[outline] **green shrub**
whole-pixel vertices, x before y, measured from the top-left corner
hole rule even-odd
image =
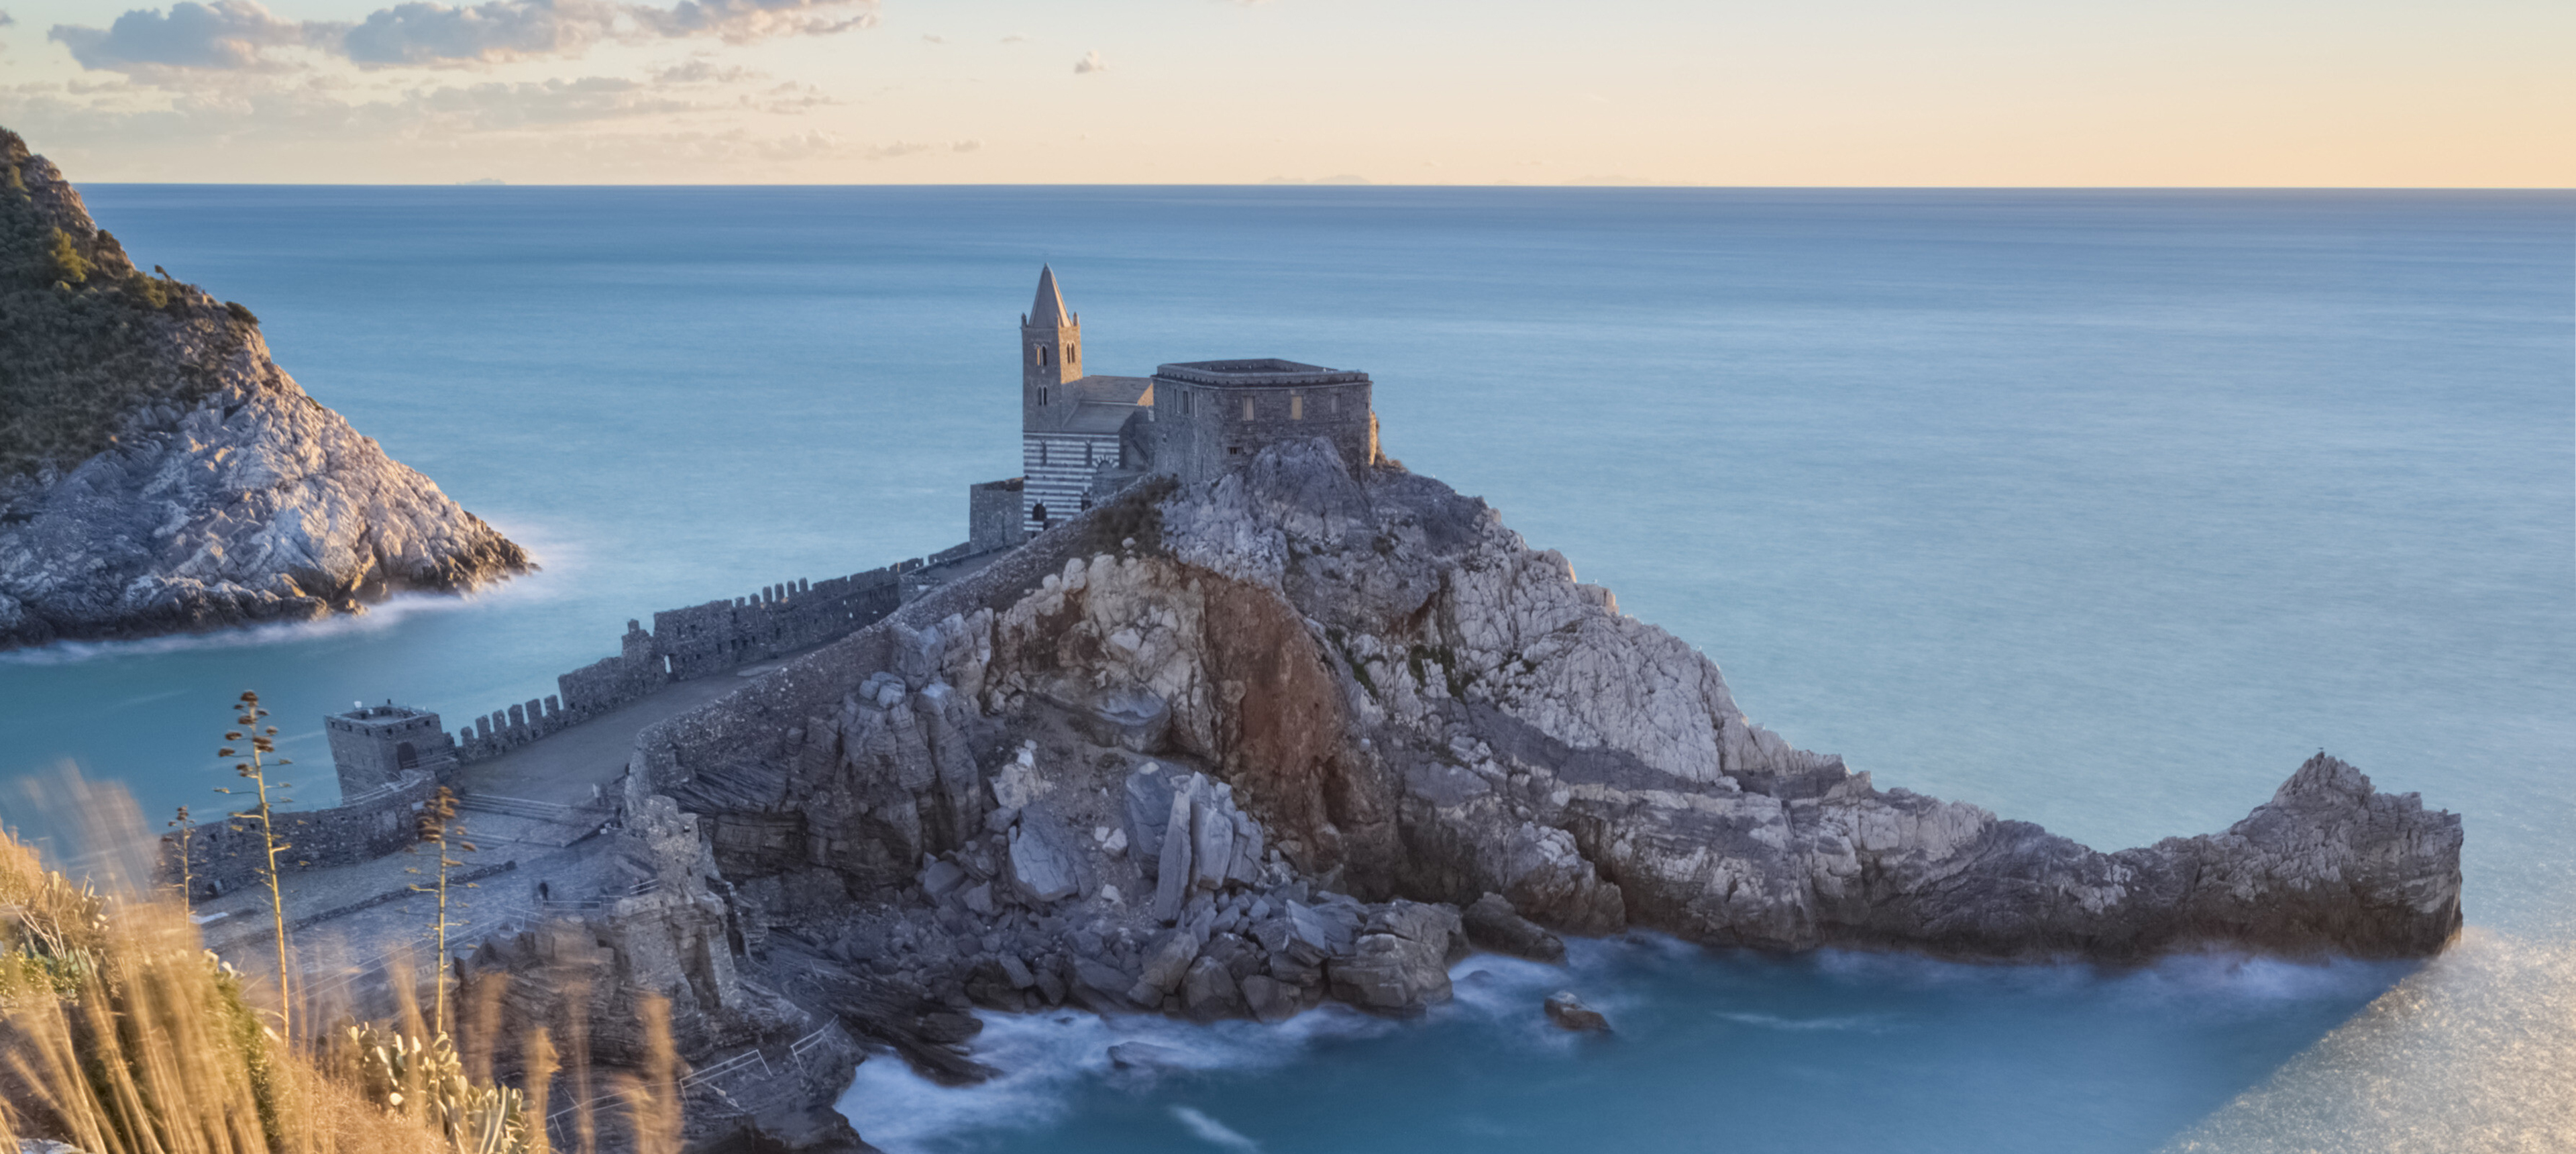
[[[0,481],[49,467],[67,468],[110,448],[118,431],[137,410],[156,403],[189,409],[220,386],[219,363],[239,348],[257,322],[247,309],[221,307],[182,283],[129,271],[111,240],[87,242],[44,215],[26,190],[22,168],[29,156],[18,137],[0,128],[0,289]],[[203,351],[194,359],[182,359],[180,349],[191,345]],[[192,329],[199,339],[183,342],[175,338]]]
[[[51,231],[51,239],[45,255],[53,275],[61,281],[76,285],[86,282],[92,266],[79,252],[70,234],[56,228]]]

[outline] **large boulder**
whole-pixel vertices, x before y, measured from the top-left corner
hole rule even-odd
[[[1201,1022],[1246,1015],[1247,1007],[1243,994],[1225,964],[1213,956],[1203,955],[1194,960],[1184,977],[1182,988],[1182,1008],[1188,1016]]]
[[[1362,1009],[1401,1015],[1421,1014],[1428,1006],[1450,1000],[1452,989],[1447,970],[1454,948],[1464,948],[1463,930],[1457,913],[1448,907],[1399,900],[1373,911],[1348,956],[1333,958],[1326,968],[1333,996]]]
[[[1470,942],[1479,948],[1545,962],[1562,962],[1566,953],[1563,941],[1554,934],[1519,915],[1510,902],[1498,894],[1486,893],[1463,912],[1463,923]]]
[[[1160,935],[1146,952],[1141,976],[1128,992],[1128,997],[1141,1006],[1152,1007],[1177,988],[1198,955],[1200,942],[1185,930],[1172,930]]]
[[[1050,806],[1040,803],[1025,808],[1008,838],[1012,889],[1026,902],[1040,906],[1075,896],[1082,890],[1079,860],[1072,836]]]

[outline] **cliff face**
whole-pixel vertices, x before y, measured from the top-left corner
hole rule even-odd
[[[1381,472],[1359,482],[1311,452],[1290,451],[1165,508],[1164,537],[1175,561],[1272,594],[1313,625],[1294,659],[1332,669],[1350,720],[1339,756],[1363,765],[1376,809],[1395,808],[1395,846],[1351,859],[1384,888],[1464,903],[1484,889],[1502,893],[1540,921],[1586,930],[1625,920],[1703,941],[1795,949],[1826,945],[1914,948],[1961,956],[2135,958],[2198,946],[2402,957],[2437,951],[2460,926],[2459,819],[2380,793],[2353,767],[2321,755],[2299,768],[2268,803],[2225,832],[2105,854],[1965,804],[1877,788],[1834,758],[1796,750],[1737,711],[1716,665],[1666,633],[1619,614],[1608,591],[1579,584],[1560,554],[1531,551],[1486,508],[1424,478]],[[1249,756],[1237,771],[1261,778],[1275,761]]]
[[[2105,854],[1976,807],[1877,787],[1833,757],[1798,751],[1736,710],[1719,669],[1673,636],[1618,613],[1608,591],[1578,583],[1561,555],[1529,549],[1481,503],[1396,468],[1349,472],[1322,441],[1267,449],[1246,471],[1194,489],[1134,490],[881,623],[641,736],[637,766],[704,826],[746,932],[752,974],[765,947],[789,950],[785,988],[837,967],[900,1003],[1030,1009],[1061,1004],[1273,1020],[1327,998],[1402,1013],[1447,996],[1444,965],[1471,944],[1545,958],[1563,934],[1649,928],[1712,944],[1909,949],[1965,958],[2136,960],[2188,948],[2410,957],[2440,950],[2459,927],[2461,823],[2320,754],[2228,831]],[[976,1072],[954,1056],[927,1063],[956,1078]]]
[[[0,567],[0,648],[71,638],[126,637],[358,611],[362,602],[406,590],[461,592],[533,567],[526,553],[311,398],[273,363],[252,314],[179,282],[137,271],[114,237],[94,225],[74,188],[12,133],[0,130]]]

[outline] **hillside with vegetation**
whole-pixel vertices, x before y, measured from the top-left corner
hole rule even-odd
[[[130,415],[150,404],[192,406],[220,387],[220,357],[239,350],[256,323],[247,309],[217,302],[195,287],[137,269],[111,233],[91,227],[67,185],[40,176],[32,190],[28,178],[32,155],[16,132],[0,131],[0,273],[0,479],[71,467],[107,449]],[[173,356],[181,349],[203,350],[213,356]]]
[[[528,554],[309,396],[272,361],[251,310],[136,264],[113,235],[95,224],[76,190],[17,134],[0,128],[0,649],[70,638],[119,638],[360,611],[364,604],[400,591],[463,592],[533,567]]]

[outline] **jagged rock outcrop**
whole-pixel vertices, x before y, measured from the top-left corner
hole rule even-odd
[[[402,591],[461,592],[533,567],[528,554],[303,392],[271,359],[252,314],[180,282],[139,272],[112,235],[97,227],[55,166],[0,129],[0,523],[0,649],[67,638],[115,638],[325,616]]]
[[[1166,503],[1162,539],[1177,562],[1275,592],[1312,625],[1308,653],[1338,673],[1350,722],[1342,756],[1376,762],[1375,786],[1393,796],[1406,849],[1382,886],[1464,904],[1489,889],[1541,923],[1584,933],[1612,922],[1611,887],[1624,920],[1703,941],[1795,949],[1826,945],[1914,948],[1961,956],[2136,958],[2199,946],[2407,957],[2437,951],[2459,927],[2459,819],[2378,793],[2350,766],[2321,755],[2296,772],[2269,803],[2225,833],[2105,854],[1974,807],[1876,787],[1835,758],[1800,751],[1741,715],[1715,665],[1665,633],[1618,613],[1607,591],[1579,584],[1560,554],[1530,550],[1485,507],[1427,479],[1384,470],[1356,478],[1317,446],[1285,446],[1208,489]]]
[[[1349,471],[1323,441],[1266,448],[1246,469],[1196,489],[1137,488],[1042,536],[1000,563],[638,739],[640,771],[703,821],[748,944],[745,973],[872,992],[819,999],[857,1034],[886,1040],[935,1076],[958,1081],[980,1073],[935,1007],[1032,1011],[1052,1007],[1278,1021],[1331,999],[1376,1012],[1413,1015],[1450,996],[1447,969],[1473,945],[1542,959],[1562,956],[1561,935],[1652,928],[1701,942],[1789,949],[1853,945],[1992,959],[2135,959],[2192,948],[2414,957],[2441,949],[2459,927],[2461,824],[2321,753],[2229,831],[2105,854],[1973,806],[1876,786],[1834,757],[1801,751],[1742,716],[1716,666],[1676,638],[1621,614],[1607,591],[1579,583],[1561,555],[1530,549],[1483,504],[1396,468]]]
[[[2199,946],[2389,956],[2436,951],[2459,925],[2458,818],[2375,792],[2356,770],[2321,754],[2229,832],[2104,854],[1979,808],[1878,787],[1834,757],[1801,751],[1742,715],[1715,664],[1670,635],[1619,613],[1608,591],[1579,583],[1560,554],[1531,550],[1482,503],[1399,469],[1347,470],[1321,442],[1273,447],[1235,475],[1154,499],[1148,540],[1056,563],[1039,540],[1018,583],[938,594],[889,621],[876,667],[769,758],[673,753],[684,804],[713,816],[719,850],[763,836],[777,844],[726,858],[728,874],[819,873],[832,894],[893,899],[928,855],[1034,911],[1051,907],[1005,876],[1017,822],[1044,812],[1047,831],[1082,849],[1083,905],[1106,885],[1162,926],[1236,914],[1227,897],[1264,898],[1292,879],[1369,904],[1355,919],[1377,919],[1394,898],[1483,910],[1464,930],[1453,915],[1442,949],[1476,931],[1545,954],[1547,930],[1595,935],[1635,924],[1719,945],[1900,947],[1965,957],[2134,959]],[[1147,970],[1149,940],[1101,992],[1149,1004],[1183,991],[1198,951]],[[1156,717],[1160,738],[1141,753],[1099,726],[1103,710]],[[1290,946],[1254,938],[1258,972],[1297,988],[1298,971],[1265,972]],[[1326,977],[1325,990],[1363,1004],[1386,984]],[[1326,940],[1315,970],[1357,962],[1356,945]],[[1263,848],[1247,863],[1231,847],[1255,838]],[[1205,1000],[1235,1004],[1211,979]]]

